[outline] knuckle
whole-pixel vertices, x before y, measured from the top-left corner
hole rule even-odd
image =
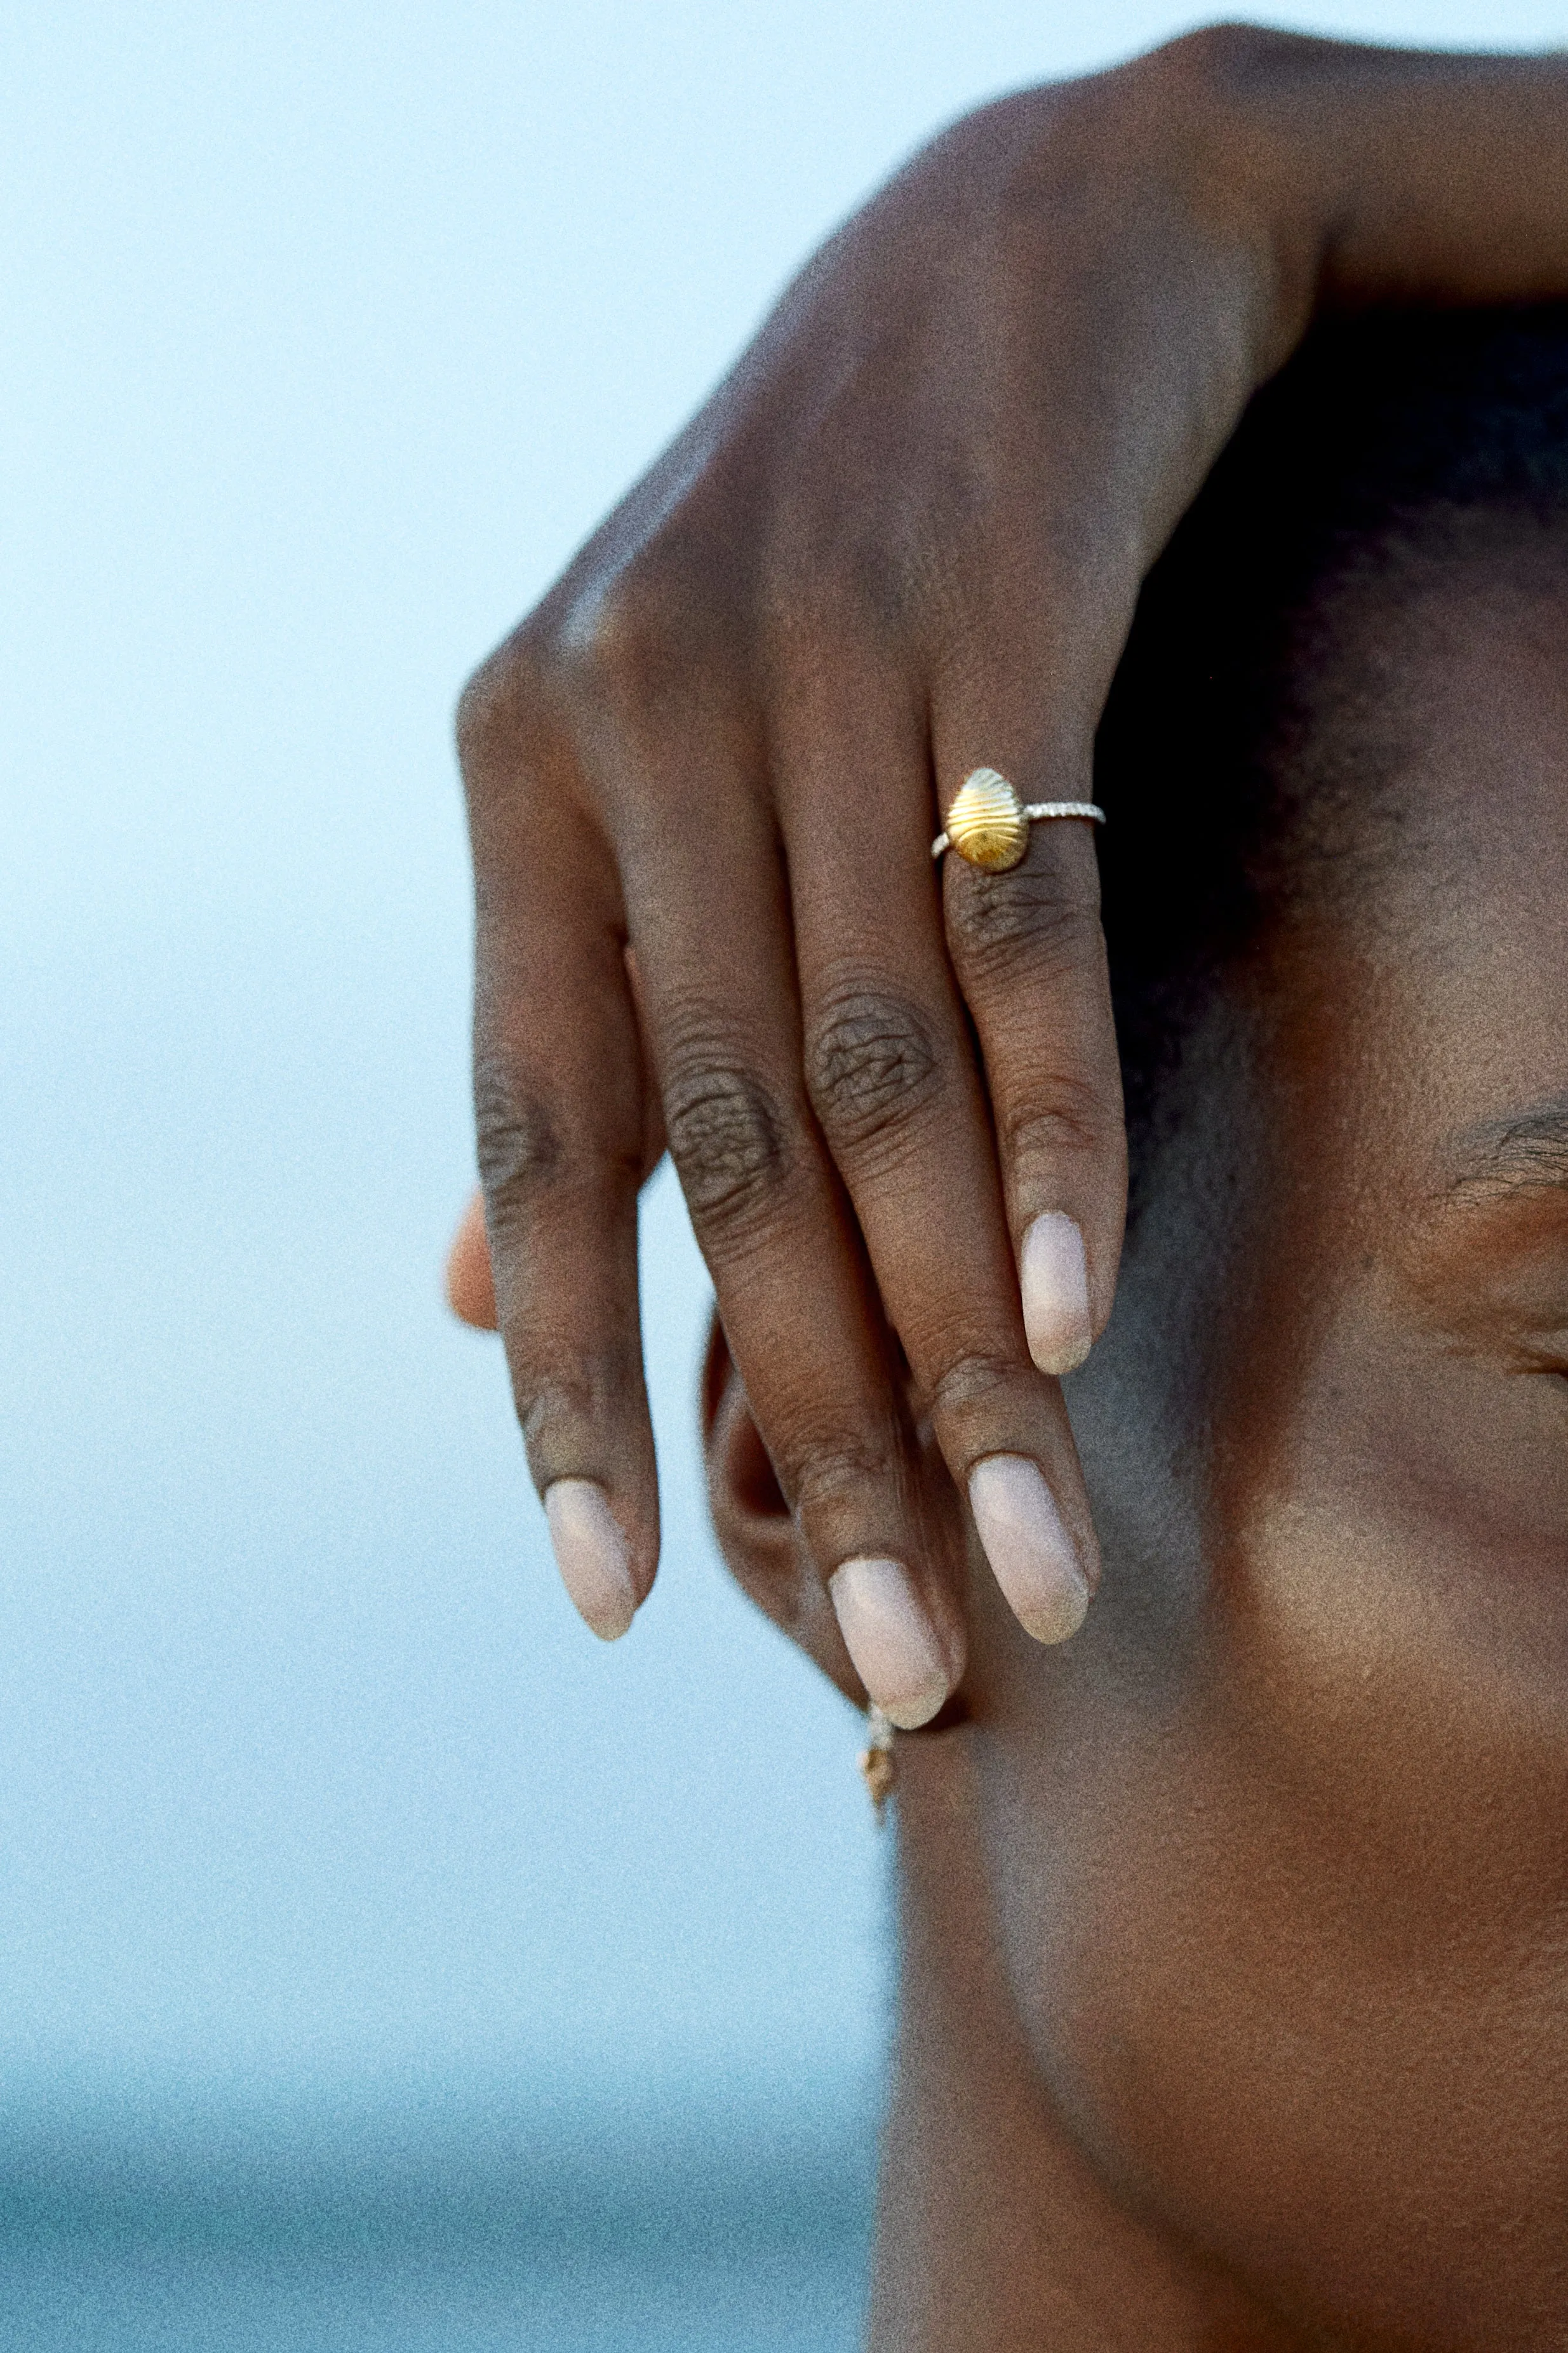
[[[769,1092],[748,1072],[704,1059],[674,1071],[665,1092],[666,1134],[695,1225],[707,1237],[723,1236],[747,1225],[773,1200],[784,1177],[787,1156],[782,1121]]]
[[[582,596],[573,607],[563,632],[562,648],[573,677],[599,699],[620,702],[639,702],[657,683],[669,653],[668,632],[658,597],[644,578],[629,568]]]
[[[574,712],[603,713],[623,727],[646,723],[687,701],[702,674],[717,666],[726,627],[732,628],[734,617],[705,589],[699,571],[665,550],[655,554],[644,550],[580,592],[564,609],[554,634],[553,655],[565,700]]]
[[[1016,1384],[1021,1370],[1017,1363],[993,1351],[982,1348],[965,1351],[954,1358],[937,1374],[931,1389],[930,1401],[932,1413],[948,1419],[971,1418]]]
[[[999,1135],[1005,1156],[1013,1164],[1047,1163],[1100,1152],[1114,1132],[1119,1118],[1118,1106],[1108,1099],[1105,1088],[1092,1081],[1058,1071],[1033,1086],[1026,1103],[998,1113]]]
[[[966,976],[981,983],[1009,978],[1026,967],[1033,977],[1043,978],[1090,965],[1104,953],[1097,892],[1086,892],[1047,867],[1031,863],[994,875],[966,868],[959,888],[949,893],[944,917],[951,948]]]
[[[572,735],[596,718],[626,727],[668,702],[689,674],[706,640],[700,620],[701,599],[669,559],[654,560],[643,552],[583,582],[560,586],[475,670],[459,694],[455,724],[460,763],[467,780],[481,779],[503,761],[513,762],[520,744]]]
[[[602,1420],[611,1385],[585,1365],[531,1366],[525,1360],[513,1382],[513,1402],[517,1419],[531,1457],[548,1451],[566,1433],[591,1428]]]
[[[454,732],[461,767],[466,776],[473,773],[486,757],[493,735],[500,696],[500,682],[497,676],[498,655],[492,655],[476,668],[460,691],[454,718]]]
[[[532,1478],[542,1493],[557,1476],[580,1474],[599,1451],[605,1435],[640,1410],[640,1360],[633,1352],[634,1319],[624,1341],[589,1349],[540,1331],[525,1314],[508,1335],[513,1407]]]
[[[780,1482],[792,1506],[807,1517],[833,1513],[846,1504],[859,1507],[867,1496],[887,1483],[894,1467],[891,1440],[879,1444],[868,1436],[851,1440],[839,1429],[830,1432],[802,1433],[780,1448]]]
[[[477,667],[461,690],[455,712],[454,728],[461,772],[470,789],[536,737],[545,704],[546,671],[536,625],[526,621]]]
[[[475,1062],[474,1092],[479,1169],[490,1217],[504,1229],[542,1191],[561,1180],[566,1155],[558,1126],[544,1101],[520,1085],[515,1073],[493,1057],[481,1057]]]
[[[829,1001],[814,1025],[805,1054],[808,1095],[826,1134],[837,1148],[863,1149],[905,1121],[928,1102],[941,1083],[938,1060],[926,1019],[914,1005],[893,994],[858,988]]]

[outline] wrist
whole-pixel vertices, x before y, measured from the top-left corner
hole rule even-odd
[[[1264,27],[1225,23],[1181,37],[1150,56],[1154,92],[1165,119],[1164,139],[1194,220],[1210,238],[1246,251],[1252,264],[1257,381],[1260,383],[1285,363],[1306,332],[1319,305],[1341,203],[1343,163],[1326,130],[1321,97],[1343,55],[1344,45]]]
[[[1281,298],[1282,360],[1319,310],[1392,303],[1439,304],[1559,299],[1568,291],[1568,62],[1560,57],[1465,55],[1375,47],[1227,26],[1171,44],[1172,62],[1193,84],[1188,105],[1203,126],[1200,144],[1219,161],[1218,181],[1259,220],[1272,246]]]

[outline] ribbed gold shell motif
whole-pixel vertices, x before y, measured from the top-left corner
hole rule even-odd
[[[983,766],[971,773],[952,805],[945,822],[950,845],[969,862],[989,871],[1005,871],[1020,862],[1027,847],[1029,828],[1016,792],[1005,777],[994,769]]]

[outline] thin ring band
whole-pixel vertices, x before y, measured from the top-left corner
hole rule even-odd
[[[1020,814],[1024,819],[1031,821],[1064,818],[1078,818],[1103,824],[1108,820],[1105,810],[1094,803],[1072,801],[1020,804]],[[943,831],[935,838],[931,847],[931,857],[937,861],[952,844],[947,832]]]
[[[971,772],[949,810],[947,828],[931,842],[931,858],[937,862],[951,846],[969,862],[990,871],[1004,871],[1021,861],[1027,847],[1029,825],[1031,821],[1072,818],[1104,824],[1105,811],[1089,801],[1054,801],[1023,805],[1014,786],[996,770],[982,766]]]

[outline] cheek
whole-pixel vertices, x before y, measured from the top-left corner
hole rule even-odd
[[[1228,2263],[1262,2295],[1367,2345],[1560,2345],[1568,2183],[1568,1810],[1561,1709],[1533,1704],[1511,1643],[1479,1643],[1470,1588],[1406,1493],[1390,1513],[1387,1488],[1362,1481],[1342,1437],[1334,1478],[1279,1488],[1226,1551],[1190,1641],[1186,1683],[1154,1715],[1109,1668],[1098,1691],[1067,1694],[1049,1732],[987,1743],[984,1776],[992,1869],[1008,1975],[1040,2072],[1077,2135],[1121,2191]]]

